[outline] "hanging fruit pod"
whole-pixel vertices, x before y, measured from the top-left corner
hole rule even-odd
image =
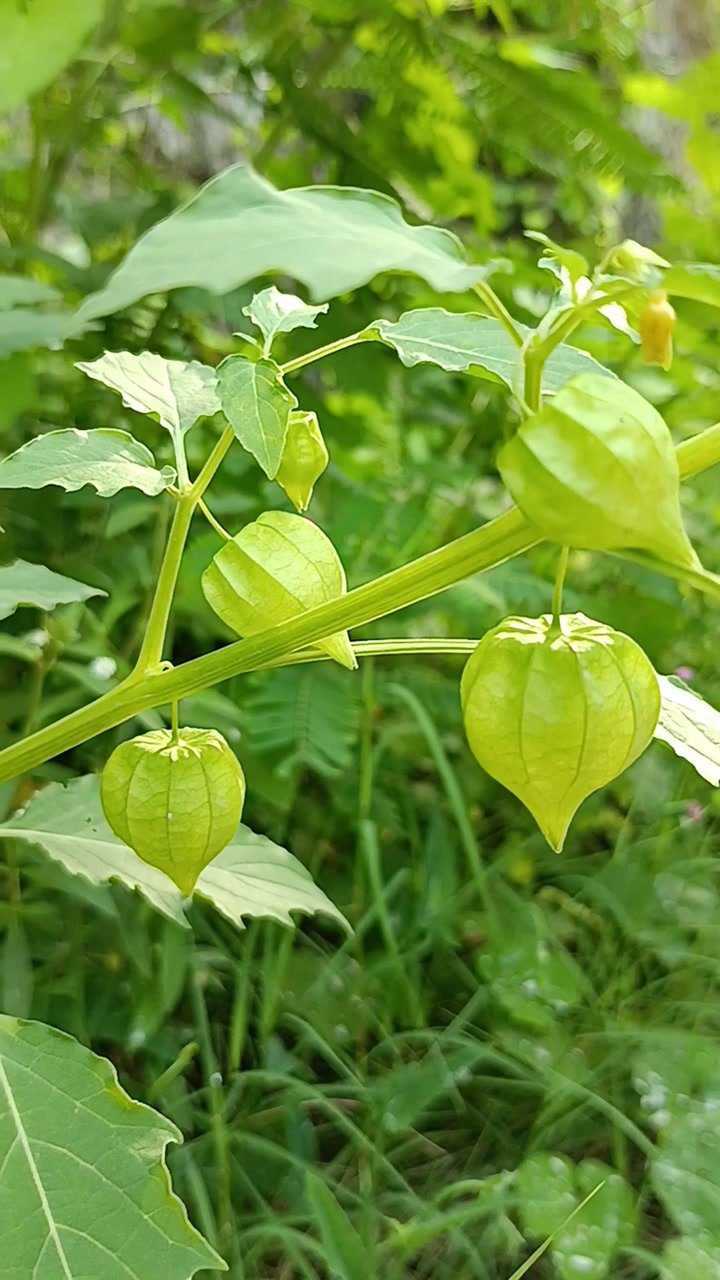
[[[238,760],[221,734],[214,730],[182,728],[175,739],[171,730],[151,731],[119,745],[106,763],[101,780],[101,796],[104,813],[113,832],[144,861],[167,874],[186,896],[190,895],[201,871],[232,840],[240,820],[245,794],[245,779]]]
[[[657,675],[642,649],[629,637],[578,613],[553,619],[549,614],[539,618],[509,617],[483,637],[465,667],[461,685],[462,710],[468,742],[479,764],[526,804],[553,849],[561,851],[571,819],[586,797],[621,774],[645,749],[652,739],[660,711],[660,693]]]

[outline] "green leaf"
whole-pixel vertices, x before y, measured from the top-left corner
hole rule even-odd
[[[249,305],[243,308],[243,314],[248,316],[264,335],[264,354],[267,355],[277,334],[283,332],[289,332],[297,328],[315,328],[317,315],[327,313],[329,304],[309,305],[297,296],[280,292],[274,285],[253,296]]]
[[[25,809],[0,824],[0,837],[24,841],[42,849],[69,873],[99,885],[113,881],[141,893],[154,908],[180,925],[187,926],[182,894],[164,874],[140,860],[135,853],[113,834],[102,812],[99,780],[94,774],[72,780],[67,786],[52,782],[36,794]],[[270,917],[287,925],[293,923],[291,913],[325,913],[349,928],[341,913],[315,884],[306,868],[282,847],[240,825],[228,847],[200,874],[195,890],[240,929],[246,916]]]
[[[0,311],[19,306],[35,305],[39,303],[56,301],[59,297],[58,290],[31,277],[0,273]]]
[[[462,709],[469,744],[480,765],[526,804],[551,846],[560,852],[573,815],[586,797],[622,773],[649,745],[659,717],[660,695],[656,674],[642,650],[628,637],[580,614],[563,615],[555,627],[550,614],[538,619],[508,617],[483,637],[466,665],[461,684]]]
[[[0,358],[21,351],[35,347],[60,348],[66,340],[83,332],[87,325],[79,321],[76,316],[69,312],[62,312],[33,310],[25,306],[0,311]]]
[[[658,675],[661,693],[661,709],[655,737],[670,746],[676,755],[688,761],[702,778],[714,786],[720,786],[720,713],[681,681],[675,678]]]
[[[34,0],[29,4],[20,4],[15,0],[0,0],[0,30],[3,36],[0,51],[0,111],[5,112],[19,105],[51,81],[76,54],[90,30],[100,21],[104,10],[104,0],[65,0],[59,9],[56,0]]]
[[[254,363],[240,356],[230,356],[219,365],[217,372],[221,406],[239,441],[256,459],[268,478],[274,479],[280,466],[287,433],[290,412],[297,404],[296,398],[282,382],[279,367],[271,360],[263,359]]]
[[[251,635],[295,617],[306,611],[340,597],[346,590],[345,573],[335,548],[319,527],[306,518],[286,512],[267,512],[245,527],[215,555],[202,577],[202,588],[209,605],[228,626],[242,636]],[[343,631],[318,642],[318,647],[349,670],[357,665],[347,633]]]
[[[184,1206],[172,1190],[165,1159],[167,1144],[183,1140],[176,1126],[149,1107],[133,1101],[120,1086],[114,1067],[69,1036],[48,1026],[0,1015],[0,1162],[3,1173],[3,1194],[0,1203],[0,1233],[3,1243],[3,1270],[6,1275],[44,1280],[79,1280],[92,1276],[110,1280],[140,1280],[148,1275],[148,1259],[164,1280],[187,1280],[202,1269],[227,1270],[222,1260],[189,1222]]]
[[[315,1173],[308,1171],[306,1175],[306,1193],[313,1221],[317,1223],[324,1250],[332,1276],[337,1280],[368,1280],[368,1256],[366,1248],[349,1218],[326,1183]]]
[[[660,415],[641,395],[620,381],[584,373],[567,384],[552,402],[525,420],[500,452],[498,463],[501,475],[521,511],[545,537],[562,544],[589,549],[646,551],[657,558],[691,569],[701,568],[683,527],[679,501],[679,478],[676,454],[669,431]]]
[[[704,263],[686,263],[673,265],[663,273],[662,286],[669,294],[686,298],[714,306],[720,306],[720,265]]]
[[[349,932],[350,927],[342,914],[315,883],[306,868],[285,849],[241,824],[230,845],[205,868],[196,884],[195,895],[205,898],[236,927],[242,928],[244,916],[271,918],[285,925],[294,925],[291,913],[311,914],[322,913],[333,918]]]
[[[298,511],[304,511],[310,503],[315,484],[328,465],[329,455],[315,412],[293,411],[289,417],[287,432],[279,468],[275,477]]]
[[[369,332],[377,334],[381,340],[395,349],[406,368],[428,361],[450,371],[468,371],[500,380],[513,390],[520,390],[522,385],[522,365],[520,351],[502,325],[496,320],[473,313],[453,313],[441,308],[423,308],[404,313],[396,322],[381,320],[369,327]],[[611,379],[616,377],[585,352],[563,344],[553,352],[544,370],[543,390],[549,394],[557,392],[570,379],[582,372],[591,372]],[[531,331],[524,326],[517,325],[524,337]]]
[[[0,620],[7,618],[21,606],[35,607],[48,612],[61,604],[81,602],[95,596],[105,596],[106,592],[52,571],[45,566],[17,560],[8,565],[0,566]]]
[[[177,450],[185,433],[202,417],[211,416],[220,410],[215,369],[196,361],[167,360],[153,353],[107,352],[93,362],[78,362],[77,367],[89,376],[119,393],[125,406],[145,414],[156,414],[162,426],[169,431]]]
[[[555,1232],[550,1249],[559,1280],[606,1280],[618,1251],[633,1242],[635,1231],[635,1209],[633,1192],[626,1180],[608,1166],[596,1160],[583,1160],[574,1166],[565,1156],[537,1153],[529,1157],[519,1168],[517,1178],[520,1213],[523,1230],[535,1238],[542,1239]],[[601,1183],[605,1184],[571,1221],[565,1221],[581,1201]]]
[[[141,237],[102,290],[88,298],[77,315],[85,320],[113,313],[149,294],[193,285],[222,295],[267,272],[286,273],[305,284],[316,301],[323,301],[365,284],[380,272],[394,270],[419,275],[438,291],[465,290],[483,275],[483,269],[468,264],[458,238],[443,229],[407,224],[396,202],[384,195],[355,188],[320,186],[280,191],[246,165],[236,165],[209,181],[189,202]]]
[[[117,881],[130,890],[139,890],[155,909],[182,925],[187,924],[182,907],[182,897],[170,880],[159,871],[140,860],[137,855],[113,834],[104,817],[100,803],[98,779],[92,775],[75,779],[65,787],[58,783],[49,784],[36,794],[25,809],[14,814],[0,825],[0,838],[15,838],[39,847],[73,875],[80,875],[95,884]]]
[[[173,468],[156,469],[153,455],[146,447],[124,431],[103,428],[86,431],[72,428],[50,432],[32,439],[0,462],[0,489],[26,488],[37,489],[54,484],[68,491],[75,491],[86,485],[92,486],[101,496],[108,497],[125,488],[136,488],[148,495],[155,495],[163,491],[176,478]]]
[[[661,1280],[720,1280],[720,1244],[709,1243],[702,1245],[687,1236],[670,1241],[666,1246],[661,1256]]]
[[[566,248],[558,244],[541,231],[525,230],[525,236],[544,246],[545,252],[538,262],[539,267],[551,271],[564,285],[569,282],[573,284],[588,274],[588,262],[582,255],[571,249]]]

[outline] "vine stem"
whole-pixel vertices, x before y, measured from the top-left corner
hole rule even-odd
[[[148,709],[195,694],[231,676],[287,660],[301,660],[297,651],[340,630],[363,625],[437,593],[473,574],[490,569],[538,544],[543,540],[515,506],[502,515],[453,542],[352,591],[286,622],[164,672],[157,668],[142,675],[135,673],[103,697],[0,752],[0,782],[5,781]],[[681,478],[686,479],[720,462],[720,422],[676,448]],[[682,571],[683,578],[720,600],[720,578]],[[673,566],[652,565],[665,573],[674,572]]]

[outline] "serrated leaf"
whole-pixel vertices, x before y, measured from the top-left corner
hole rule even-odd
[[[100,19],[104,10],[103,0],[67,0],[60,10],[54,0],[35,0],[29,5],[20,5],[14,0],[0,0],[0,29],[3,35],[0,50],[0,111],[5,112],[18,105],[51,81],[75,55],[87,34]]]
[[[655,737],[664,742],[680,757],[688,761],[702,778],[714,786],[720,786],[720,712],[680,681],[670,677],[658,675],[661,692],[661,709]]]
[[[347,588],[343,566],[330,540],[312,521],[301,516],[283,512],[267,512],[245,527],[215,555],[202,577],[202,588],[209,605],[228,626],[242,636],[252,635],[270,626],[279,624],[344,594]],[[347,633],[343,631],[318,642],[318,647],[349,670],[357,665]]]
[[[37,793],[25,809],[13,815],[0,825],[0,838],[14,838],[42,848],[50,857],[61,863],[70,874],[83,876],[95,885],[115,880],[131,890],[137,890],[160,912],[182,925],[187,924],[182,908],[182,897],[170,880],[159,871],[143,862],[113,834],[102,813],[98,780],[93,774],[72,780],[66,787],[58,783],[52,783]]]
[[[114,1067],[66,1034],[41,1024],[0,1015],[0,1163],[3,1175],[0,1202],[0,1236],[3,1242],[3,1270],[6,1275],[44,1280],[84,1280],[92,1275],[107,1280],[140,1280],[148,1274],[148,1258],[162,1280],[188,1280],[201,1269],[227,1270],[222,1260],[189,1222],[183,1205],[173,1192],[164,1156],[169,1143],[183,1141],[176,1126],[149,1107],[133,1101],[120,1086]]]
[[[197,361],[168,360],[151,352],[136,354],[122,352],[108,352],[94,361],[77,363],[77,367],[93,379],[102,383],[120,394],[125,406],[145,414],[156,414],[177,445],[188,430],[202,417],[211,416],[220,409],[215,370]]]
[[[265,340],[263,352],[267,355],[277,334],[283,332],[290,332],[297,328],[316,328],[316,316],[328,312],[328,304],[310,305],[295,295],[283,293],[273,285],[253,297],[249,305],[243,308],[243,314],[248,316],[261,331]]]
[[[633,1192],[628,1183],[610,1167],[596,1160],[584,1160],[574,1166],[566,1157],[538,1152],[529,1157],[519,1168],[517,1177],[520,1215],[523,1228],[531,1237],[542,1239],[555,1232],[550,1249],[559,1280],[606,1280],[617,1252],[633,1241],[635,1229],[635,1212]],[[604,1181],[604,1185],[570,1222],[565,1221],[584,1198]]]
[[[323,301],[363,285],[380,272],[394,270],[419,275],[438,291],[465,290],[484,275],[484,269],[467,263],[460,241],[448,231],[428,226],[409,226],[396,202],[380,193],[349,187],[318,186],[279,191],[247,165],[235,165],[211,180],[186,204],[152,228],[137,242],[103,289],[86,300],[77,315],[84,320],[110,314],[151,293],[193,285],[222,295],[269,271],[286,273],[305,284],[316,301]]]
[[[0,566],[0,620],[7,618],[21,606],[32,606],[48,612],[61,604],[82,602],[94,596],[106,596],[106,592],[52,571],[45,566],[17,560],[8,565]]]
[[[407,368],[427,361],[449,371],[470,371],[502,381],[513,390],[519,390],[522,382],[521,352],[502,325],[494,319],[473,313],[453,313],[441,308],[423,308],[404,313],[396,322],[381,320],[368,327],[384,342],[393,347]],[[573,377],[582,372],[593,372],[612,379],[616,376],[585,352],[568,345],[562,345],[553,352],[544,369],[543,390],[548,394],[556,392]],[[524,338],[531,330],[519,324],[518,328]]]
[[[296,398],[281,381],[279,368],[273,361],[265,359],[253,362],[239,356],[230,356],[218,366],[218,389],[222,408],[240,442],[256,459],[268,478],[274,479],[280,466],[286,439],[290,412],[297,404]]]
[[[28,488],[33,490],[54,484],[68,491],[75,491],[86,485],[92,486],[100,496],[109,497],[126,488],[135,488],[148,495],[155,495],[163,491],[176,478],[173,468],[157,469],[152,453],[140,442],[124,431],[103,428],[86,431],[72,428],[50,432],[34,438],[0,461],[0,489]]]
[[[514,436],[504,444],[497,461],[502,477],[524,515],[550,540],[584,549],[640,551],[685,568],[701,569],[685,531],[680,508],[678,463],[670,432],[657,410],[637,392],[620,381],[585,373],[569,382],[552,401],[524,420]]]
[[[285,925],[295,925],[291,913],[311,914],[322,913],[338,921],[347,931],[350,927],[342,914],[315,883],[306,868],[285,849],[241,824],[231,844],[204,869],[196,885],[195,894],[210,901],[215,908],[238,928],[242,928],[244,916],[271,918]]]
[[[180,925],[187,926],[183,895],[163,873],[145,863],[113,834],[102,812],[99,780],[94,774],[72,780],[67,786],[52,782],[35,795],[25,810],[0,823],[0,838],[18,839],[40,848],[71,874],[97,884],[115,881],[142,894],[154,908]],[[240,929],[246,916],[271,917],[287,925],[293,923],[291,912],[307,913],[323,912],[348,927],[341,914],[314,882],[308,871],[289,852],[241,824],[229,846],[200,874],[194,893],[208,900]]]

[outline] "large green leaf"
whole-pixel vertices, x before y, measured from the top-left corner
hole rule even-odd
[[[705,263],[685,263],[673,265],[663,273],[662,285],[671,295],[683,297],[715,306],[720,306],[720,265]]]
[[[56,0],[33,0],[26,4],[13,0],[0,0],[0,111],[5,112],[21,103],[51,81],[74,56],[92,27],[100,20],[105,7],[104,0],[64,0],[60,6]]]
[[[290,413],[297,404],[296,398],[281,381],[279,368],[272,360],[263,359],[254,363],[240,356],[230,356],[219,365],[217,373],[221,406],[239,441],[256,459],[268,478],[274,479],[280,466],[287,434]]]
[[[690,763],[701,777],[714,786],[720,786],[720,713],[681,681],[662,675],[658,677],[661,691],[661,708],[660,717],[654,736],[669,745],[676,754]]]
[[[320,186],[280,191],[246,165],[235,165],[210,181],[189,202],[141,237],[102,290],[87,299],[77,315],[85,320],[112,313],[151,293],[193,285],[221,294],[270,271],[287,274],[306,284],[315,300],[321,302],[364,284],[380,272],[394,270],[419,275],[438,291],[465,290],[484,274],[483,268],[467,264],[460,242],[448,231],[428,226],[414,227],[405,222],[398,204],[384,195],[355,188]]]
[[[5,310],[12,307],[29,306],[57,300],[59,296],[57,290],[46,284],[31,277],[10,274],[0,273],[0,310]]]
[[[369,331],[396,350],[403,364],[409,367],[425,362],[433,363],[449,371],[470,371],[501,380],[512,389],[520,389],[522,384],[522,368],[519,348],[498,320],[473,313],[453,313],[441,308],[423,308],[404,313],[396,322],[381,320],[371,325]],[[587,372],[616,377],[586,352],[563,344],[553,352],[545,368],[543,386],[545,393],[556,392],[575,375]],[[524,326],[517,326],[524,337],[531,331]]]
[[[148,495],[155,495],[163,491],[176,478],[173,468],[157,469],[152,453],[141,443],[124,431],[102,428],[85,431],[72,428],[47,433],[31,440],[0,462],[0,489],[24,488],[37,489],[54,484],[68,491],[75,491],[86,485],[93,486],[101,496],[108,497],[125,488],[136,488]]]
[[[6,310],[0,310],[0,358],[21,351],[35,347],[59,348],[68,338],[79,335],[86,326],[70,312],[46,311],[36,310],[26,306],[19,306]]]
[[[104,591],[59,574],[42,565],[18,560],[0,567],[0,620],[9,617],[19,606],[29,606],[48,611],[61,604],[81,602],[95,596],[105,596]]]
[[[202,576],[202,589],[210,606],[226,624],[240,635],[253,635],[269,626],[284,622],[344,594],[347,588],[343,566],[331,542],[318,526],[304,517],[284,512],[265,512],[220,549]],[[343,666],[352,669],[357,665],[347,633],[343,631],[319,641],[318,646]]]
[[[564,1156],[537,1153],[526,1160],[518,1171],[518,1188],[520,1215],[524,1230],[532,1237],[542,1239],[556,1231],[550,1250],[559,1280],[603,1280],[611,1274],[610,1268],[619,1249],[633,1242],[635,1226],[634,1196],[628,1183],[609,1167],[596,1160],[584,1160],[574,1167]],[[570,1222],[565,1221],[581,1201],[601,1183],[605,1183],[592,1199]]]
[[[188,1280],[201,1269],[226,1270],[225,1264],[189,1222],[184,1206],[172,1191],[164,1154],[169,1143],[182,1141],[181,1131],[157,1112],[132,1100],[120,1086],[113,1066],[67,1035],[41,1024],[0,1015],[0,1230],[3,1276],[38,1280],[145,1280],[151,1274],[170,1280]]]
[[[183,895],[163,873],[145,863],[113,834],[102,812],[98,779],[94,774],[72,780],[66,787],[54,782],[37,793],[25,810],[0,823],[0,838],[15,838],[41,848],[73,875],[79,875],[96,884],[115,881],[141,893],[154,908],[184,926]],[[323,912],[346,925],[340,912],[314,883],[309,873],[289,852],[241,824],[229,846],[201,873],[195,892],[206,899],[239,928],[245,916],[266,916],[291,925],[291,912],[310,913]]]
[[[168,360],[151,352],[137,354],[121,351],[109,352],[92,362],[78,362],[77,367],[89,376],[119,393],[125,405],[141,413],[157,415],[160,422],[170,433],[177,447],[185,433],[200,417],[211,416],[220,409],[214,369],[197,361]]]

